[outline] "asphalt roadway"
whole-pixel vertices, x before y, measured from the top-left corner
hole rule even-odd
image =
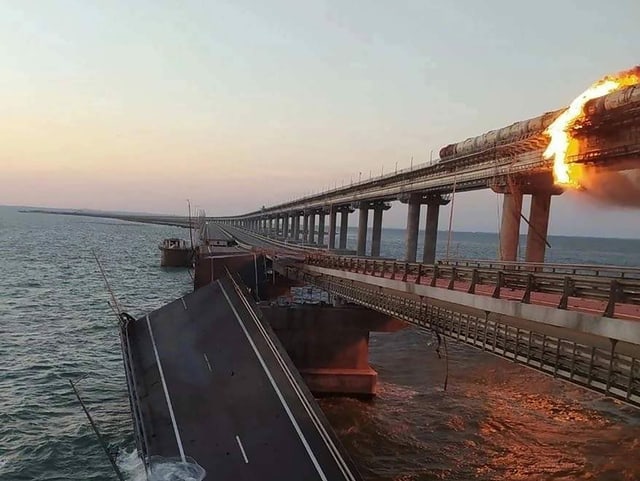
[[[149,456],[190,457],[206,470],[208,480],[356,480],[361,479],[287,355],[268,325],[261,321],[259,311],[233,279],[227,277],[208,285],[128,325],[132,355],[140,408]]]

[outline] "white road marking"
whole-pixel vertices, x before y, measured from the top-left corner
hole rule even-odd
[[[250,314],[252,319],[273,353],[284,372],[302,404],[316,427],[336,462],[340,468],[345,478],[356,481],[341,455],[314,411],[309,404],[305,396],[301,392],[289,369],[263,327],[254,311],[244,295],[238,294],[246,309]]]
[[[238,435],[236,435],[236,439],[246,464],[250,463],[249,462],[242,444],[240,439]]]
[[[147,314],[146,320],[150,336],[155,357],[161,379],[163,389],[167,403],[177,443],[182,462],[186,462],[185,454],[176,421],[171,400],[169,394],[158,352],[150,322],[149,316]]]
[[[181,297],[182,304],[185,310],[187,310],[187,306],[185,301],[183,297]]]
[[[253,340],[247,330],[239,314],[235,308],[221,282],[217,280],[219,286],[238,322],[245,336],[249,342],[261,365],[270,382],[289,418],[295,430],[298,435],[322,480],[327,481],[327,478],[310,446],[284,398],[282,394],[265,363]]]
[[[206,354],[207,353],[203,353],[204,358],[208,368],[210,372],[212,372],[212,368],[208,358]]]

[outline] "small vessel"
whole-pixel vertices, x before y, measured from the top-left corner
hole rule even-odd
[[[192,267],[193,263],[193,249],[185,240],[177,238],[167,238],[158,246],[162,253],[161,260],[161,267]]]

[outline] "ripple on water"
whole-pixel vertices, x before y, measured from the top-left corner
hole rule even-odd
[[[0,404],[0,480],[112,480],[112,472],[69,388],[68,380],[90,375],[78,385],[108,441],[123,448],[119,461],[131,481],[142,481],[145,473],[136,457],[116,326],[92,252],[98,253],[121,304],[135,315],[157,308],[189,291],[191,281],[186,271],[158,269],[158,241],[166,236],[184,236],[182,229],[75,217],[18,214],[14,209],[0,207]],[[320,404],[367,481],[448,479],[452,480],[639,480],[640,415],[638,411],[452,341],[447,344],[448,361],[434,353],[437,342],[430,333],[409,329],[392,334],[373,333],[370,342],[370,360],[379,373],[380,395],[371,401],[323,397]],[[454,234],[460,253],[487,258],[495,254],[495,239],[490,234]],[[608,257],[602,253],[618,249],[631,265],[640,264],[639,243],[628,246],[617,242],[604,248],[590,248],[606,264]],[[578,257],[574,240],[554,238],[553,255],[577,263],[589,263],[594,259]],[[385,256],[395,256],[403,249],[403,231],[383,230]],[[450,370],[447,391],[443,390],[446,366]]]
[[[107,439],[120,445],[132,446],[131,425],[116,324],[107,302],[108,297],[91,252],[96,250],[108,271],[109,279],[118,297],[125,302],[134,315],[149,311],[184,294],[190,288],[190,278],[185,271],[169,273],[155,266],[158,259],[157,242],[164,237],[185,235],[183,231],[175,228],[112,222],[92,223],[83,218],[34,214],[18,214],[15,209],[0,208],[0,340],[0,480],[28,480],[111,479],[112,472],[70,389],[68,380],[90,375],[78,385]]]

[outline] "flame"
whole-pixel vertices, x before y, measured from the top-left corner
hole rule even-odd
[[[640,83],[640,75],[637,69],[634,69],[603,78],[592,85],[572,101],[570,105],[544,132],[551,139],[543,155],[544,159],[554,159],[553,171],[555,183],[568,186],[580,187],[579,177],[579,169],[577,165],[571,165],[567,160],[567,154],[574,139],[571,134],[571,130],[578,120],[581,120],[584,116],[583,108],[588,101],[604,96],[621,88]]]

